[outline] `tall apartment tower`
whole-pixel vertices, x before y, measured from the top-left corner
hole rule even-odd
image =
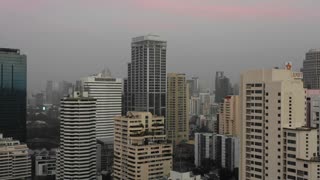
[[[143,180],[156,179],[160,179],[166,176],[169,176],[172,165],[172,145],[167,141],[164,124],[164,117],[154,116],[149,112],[128,112],[126,116],[119,116],[115,118],[115,128],[114,151],[113,177],[115,180],[130,179],[138,179]]]
[[[155,115],[162,116],[166,116],[166,59],[167,43],[158,36],[154,35],[148,35],[144,36],[138,37],[132,39],[131,48],[131,61],[128,65],[128,77],[125,83],[124,95],[125,97],[123,107],[124,108],[123,113],[124,114],[129,111],[135,111],[150,112]]]
[[[215,102],[218,103],[222,103],[224,99],[225,96],[233,94],[232,93],[232,89],[229,78],[227,78],[224,74],[224,72],[218,72],[220,71],[216,72],[215,83]]]
[[[283,69],[272,69],[266,70],[255,70],[246,72],[241,75],[241,90],[240,94],[241,106],[241,157],[240,159],[241,163],[240,176],[242,180],[252,180],[263,179],[267,180],[284,179],[288,178],[283,178],[286,174],[286,160],[285,155],[287,151],[286,145],[284,141],[285,132],[284,128],[298,128],[304,126],[305,122],[305,91],[303,87],[302,74]]]
[[[303,74],[304,87],[310,89],[320,89],[320,64],[319,66],[320,58],[320,49],[310,49],[306,54],[305,59],[303,62],[303,66],[302,70]]]
[[[0,134],[0,178],[1,180],[22,179],[27,179],[31,178],[31,160],[28,154],[28,148],[26,144],[21,144],[20,141],[12,139],[13,138],[4,138],[2,134]]]
[[[240,130],[241,126],[240,117],[240,100],[239,96],[226,96],[224,99],[223,103],[220,104],[220,107],[218,115],[219,121],[218,119],[219,125],[219,134],[230,135],[238,137],[240,137]]]
[[[61,99],[61,108],[60,117],[61,121],[60,128],[60,148],[58,152],[57,161],[57,172],[56,179],[59,180],[70,179],[87,180],[91,180],[96,179],[96,107],[96,99],[90,98],[86,92],[82,94],[78,92],[74,92],[74,96]]]
[[[122,79],[112,77],[110,72],[105,70],[100,73],[96,75],[90,76],[82,79],[82,89],[84,92],[88,92],[89,97],[91,97],[97,100],[97,106],[96,127],[96,135],[97,139],[100,139],[113,137],[114,133],[114,117],[121,115],[122,101]]]
[[[168,140],[172,141],[174,145],[177,144],[184,140],[188,141],[189,137],[189,103],[188,99],[189,95],[189,88],[186,82],[186,78],[185,74],[169,73],[167,76],[167,103],[166,128],[166,132],[168,136]]]
[[[20,54],[20,50],[16,49],[0,48],[0,132],[4,134],[5,137],[11,137],[16,140],[20,140],[22,142],[26,142],[26,110],[27,96],[26,92],[27,84],[27,59],[26,55]]]

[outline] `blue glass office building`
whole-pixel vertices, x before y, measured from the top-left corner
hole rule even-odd
[[[26,108],[27,68],[26,56],[20,54],[20,50],[14,49],[0,48],[0,132],[6,137],[12,137],[23,142],[27,141],[26,140]]]

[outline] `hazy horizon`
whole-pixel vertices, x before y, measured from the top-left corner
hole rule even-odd
[[[159,35],[168,42],[167,66],[167,72],[182,72],[190,76],[198,76],[202,79],[208,81],[208,86],[211,87],[211,78],[214,78],[216,71],[223,71],[234,82],[238,80],[239,73],[248,69],[282,66],[285,61],[292,61],[295,70],[300,68],[306,52],[312,48],[320,48],[320,25],[319,21],[320,15],[318,9],[320,2],[309,0],[304,1],[292,0],[275,1],[275,0],[264,1],[245,0],[239,1],[191,0],[121,0],[70,0],[66,1],[58,0],[30,0],[26,1],[16,0],[2,0],[0,8],[0,24],[2,28],[0,35],[0,47],[17,48],[28,57],[28,89],[37,91],[45,87],[46,80],[67,81],[74,81],[88,75],[99,72],[107,66],[115,77],[125,77],[127,69],[127,64],[130,60],[130,48],[131,38],[151,33]]]

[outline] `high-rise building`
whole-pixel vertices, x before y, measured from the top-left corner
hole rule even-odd
[[[113,137],[114,133],[114,117],[121,115],[122,95],[122,79],[112,77],[110,72],[108,73],[105,69],[103,72],[96,75],[90,76],[82,79],[82,91],[88,92],[89,97],[95,98],[97,101],[97,105],[96,128],[96,136],[98,139],[105,138]]]
[[[57,158],[57,173],[56,180],[73,179],[79,179],[87,180],[96,179],[96,108],[96,99],[89,97],[87,93],[83,92],[82,94],[78,92],[74,92],[73,96],[64,98],[61,100],[60,123],[60,147]]]
[[[4,134],[4,136],[9,137],[13,137],[13,139],[19,140],[22,142],[26,142],[26,110],[27,96],[26,92],[27,84],[27,59],[26,55],[22,55],[18,49],[14,49],[0,48],[0,132]]]
[[[320,155],[320,144],[319,140],[320,134],[320,89],[307,89],[306,92],[307,99],[306,100],[306,127],[315,128],[317,128],[318,134],[318,138],[317,142],[318,148],[318,153],[316,154]]]
[[[241,125],[240,118],[240,105],[239,96],[227,96],[224,98],[224,102],[220,104],[219,115],[218,114],[219,121],[218,119],[219,125],[219,134],[230,135],[240,137],[240,129]]]
[[[189,90],[185,75],[186,74],[170,73],[167,76],[167,101],[166,128],[166,132],[169,140],[173,142],[173,144],[177,144],[184,140],[188,142],[189,136],[189,103],[188,99],[189,95],[188,89]]]
[[[187,84],[189,85],[189,99],[192,96],[198,96],[200,90],[199,85],[199,78],[197,77],[192,77],[192,79],[187,80]]]
[[[200,97],[196,96],[191,96],[190,103],[190,115],[200,115],[200,105],[201,107]]]
[[[114,145],[114,138],[112,137],[108,137],[110,138],[97,139],[97,173],[103,175],[111,175],[113,163]]]
[[[195,133],[195,151],[194,149],[195,157],[194,155],[195,161],[195,166],[198,167],[202,166],[206,158],[207,159],[214,159],[213,150],[214,145],[213,142],[214,142],[213,140],[214,134],[212,133]]]
[[[200,114],[203,115],[208,116],[210,115],[211,101],[210,102],[211,98],[210,93],[208,92],[202,92],[204,93],[199,93],[200,103]]]
[[[135,111],[150,112],[155,115],[166,116],[166,53],[167,43],[158,36],[154,35],[147,35],[145,36],[137,37],[132,39],[131,48],[131,61],[128,65],[128,75],[127,82],[125,82],[124,96],[125,96],[123,107],[125,113],[129,111]]]
[[[304,87],[310,89],[320,89],[320,65],[318,65],[320,61],[320,49],[310,49],[306,54],[305,59],[303,62],[303,69],[302,67],[303,77]]]
[[[126,179],[139,179],[143,180],[154,179],[160,179],[164,177],[168,177],[172,168],[172,144],[168,143],[165,132],[164,117],[153,115],[149,112],[128,112],[126,116],[121,116],[115,117],[115,128],[114,151],[113,177],[115,180]]]
[[[283,175],[280,179],[304,179],[313,180],[320,179],[320,159],[317,155],[317,129],[313,128],[301,127],[292,127],[290,128],[283,128],[283,143],[284,141],[283,154]]]
[[[257,70],[249,71],[241,75],[241,89],[240,93],[241,109],[241,141],[240,176],[242,180],[261,179],[269,180],[280,179],[301,179],[300,176],[309,178],[314,172],[307,168],[313,166],[312,163],[318,164],[314,161],[316,158],[316,136],[311,138],[313,142],[302,135],[306,142],[302,143],[303,140],[289,142],[288,137],[288,131],[299,131],[303,134],[311,130],[303,128],[305,124],[305,91],[303,87],[302,74],[286,69],[274,69],[264,70]],[[297,161],[301,162],[297,168],[293,168],[297,165]],[[304,170],[302,161],[306,164]],[[296,147],[289,147],[290,144]]]
[[[227,135],[228,136],[212,133],[195,133],[195,149],[194,154],[196,167],[204,166],[209,160],[214,161],[216,166],[226,168],[231,171],[234,171],[234,169],[239,168],[240,150],[240,142],[239,138]]]
[[[53,82],[52,80],[48,80],[46,84],[46,103],[48,104],[52,104],[53,100]]]
[[[0,134],[0,179],[3,180],[22,179],[26,179],[31,178],[31,162],[30,158],[28,154],[28,148],[26,144],[20,144],[20,142],[11,138],[4,138],[2,134]]]
[[[233,95],[232,90],[229,78],[227,78],[224,74],[224,72],[216,72],[215,85],[215,102],[218,103],[222,103],[225,96],[229,95]]]
[[[237,168],[239,168],[240,160],[240,139],[236,137],[227,135],[223,135],[215,134],[213,137],[213,149],[212,147],[213,153],[213,157],[216,164],[217,165],[223,168],[225,168],[232,172]]]

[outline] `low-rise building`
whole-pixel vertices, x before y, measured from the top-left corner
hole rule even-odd
[[[28,154],[28,148],[26,144],[21,144],[19,140],[14,140],[11,138],[4,138],[2,134],[0,134],[0,179],[3,180],[20,179],[24,179],[31,178],[31,160]]]
[[[172,168],[172,144],[167,141],[167,137],[165,133],[164,118],[165,117],[152,115],[150,112],[131,112],[129,111],[126,116],[119,116],[115,117],[114,154],[113,173],[113,177],[115,180],[126,179],[138,179],[142,180],[157,179],[168,177]]]
[[[193,175],[192,172],[183,172],[171,171],[170,174],[170,178],[169,176],[168,180],[201,180],[201,175]]]

